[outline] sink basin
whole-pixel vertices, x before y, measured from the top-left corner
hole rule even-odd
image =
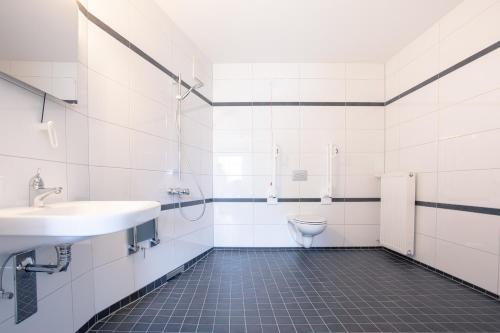
[[[6,254],[48,245],[53,245],[70,242],[76,242],[89,237],[107,234],[127,229],[143,223],[158,217],[161,209],[160,203],[152,201],[76,201],[51,204],[47,204],[43,207],[24,207],[0,209],[0,256]]]

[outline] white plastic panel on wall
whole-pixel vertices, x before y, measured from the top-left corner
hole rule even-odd
[[[410,172],[402,173],[388,173],[383,175],[381,182],[380,239],[381,245],[403,254],[413,256],[415,252],[415,174]]]

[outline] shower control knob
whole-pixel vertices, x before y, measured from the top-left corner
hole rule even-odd
[[[188,188],[182,188],[176,187],[178,188],[169,188],[168,190],[168,194],[173,195],[190,195],[190,189]]]

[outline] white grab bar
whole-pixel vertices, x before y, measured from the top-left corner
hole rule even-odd
[[[337,155],[339,151],[338,147],[332,144],[328,144],[327,147],[327,190],[326,197],[333,198],[335,185],[334,182],[334,160]]]
[[[277,190],[276,186],[277,178],[277,168],[279,153],[279,148],[277,145],[273,145],[272,154],[272,175],[268,190],[268,198],[267,202],[270,204],[274,204],[277,203]]]

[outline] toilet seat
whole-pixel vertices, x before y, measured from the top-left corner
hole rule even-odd
[[[299,224],[320,225],[326,224],[327,221],[325,217],[314,215],[297,215],[297,216],[290,217],[292,221]]]

